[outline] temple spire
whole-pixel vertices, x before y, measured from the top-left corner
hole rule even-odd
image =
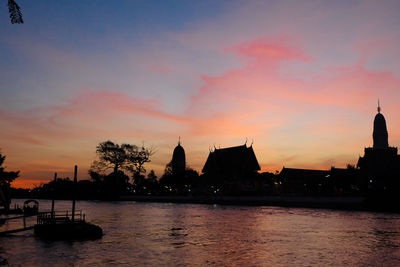
[[[378,100],[378,105],[377,110],[379,114],[381,111],[381,109],[379,99]]]
[[[181,143],[181,137],[179,135],[178,144],[179,146]]]

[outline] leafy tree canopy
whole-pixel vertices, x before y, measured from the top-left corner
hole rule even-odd
[[[16,172],[12,171],[11,172],[5,171],[5,167],[2,166],[5,160],[6,156],[3,156],[1,153],[1,149],[0,151],[0,186],[9,186],[11,182],[15,180],[19,175],[19,171]]]
[[[154,153],[152,148],[145,148],[143,144],[141,148],[135,145],[127,144],[118,144],[108,140],[100,143],[99,144],[96,149],[96,153],[98,157],[98,160],[95,160],[92,164],[91,171],[97,171],[103,173],[108,170],[112,170],[115,174],[123,170],[136,174],[145,173],[144,165],[146,162],[150,162],[150,158]]]

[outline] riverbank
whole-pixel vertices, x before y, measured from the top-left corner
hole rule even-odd
[[[328,196],[286,196],[282,195],[268,196],[178,196],[126,195],[114,200],[99,200],[102,201],[135,201],[139,202],[174,203],[208,204],[209,205],[215,204],[226,205],[261,206],[293,207],[330,209],[341,210],[368,211],[385,212],[400,213],[400,208],[396,205],[397,201],[395,202],[377,198],[373,199],[368,199],[367,197],[357,196],[342,196],[338,197]],[[82,200],[91,200],[89,199],[79,199]],[[100,199],[91,199],[95,201]]]

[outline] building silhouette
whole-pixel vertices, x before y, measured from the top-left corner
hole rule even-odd
[[[181,146],[180,137],[179,138],[178,144],[175,148],[173,152],[172,161],[171,160],[172,174],[175,175],[182,175],[185,173],[186,165],[185,149]]]
[[[400,172],[400,158],[397,147],[390,147],[388,140],[388,132],[385,118],[381,112],[381,108],[378,101],[377,113],[374,120],[373,129],[373,146],[364,149],[364,156],[359,158],[357,166],[360,170],[365,178],[369,189],[373,191],[390,191],[395,189]]]
[[[326,182],[330,181],[330,172],[327,170],[300,169],[296,168],[287,168],[283,167],[279,174],[279,181],[282,186],[281,193],[290,194],[299,194],[303,195],[314,194],[319,193],[325,185]]]
[[[389,147],[387,126],[385,118],[381,112],[381,108],[378,101],[377,113],[374,119],[373,126],[373,146],[365,148],[363,157],[359,157],[357,167],[350,165],[346,168],[337,168],[333,167],[329,170],[316,170],[289,168],[283,167],[278,177],[280,192],[290,194],[313,195],[361,195],[367,193],[370,195],[382,195],[382,193],[389,195],[396,195],[400,187],[400,158],[397,147]]]
[[[259,164],[255,155],[252,145],[248,147],[245,143],[244,145],[219,149],[215,148],[214,151],[210,151],[207,159],[202,171],[204,175],[210,178],[215,182],[226,182],[245,179],[255,174],[260,168]]]
[[[347,168],[337,168],[332,166],[330,169],[325,170],[309,169],[289,168],[283,167],[278,176],[278,184],[279,192],[283,194],[296,195],[321,195],[334,196],[358,195],[363,193],[363,183],[359,175],[359,170],[349,164]]]

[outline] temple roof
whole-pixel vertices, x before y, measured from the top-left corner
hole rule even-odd
[[[252,146],[248,147],[244,143],[244,145],[226,148],[220,149],[215,148],[215,150],[210,152],[206,162],[202,170],[203,173],[218,171],[224,172],[228,170],[237,170],[256,171],[261,169],[259,165]]]

